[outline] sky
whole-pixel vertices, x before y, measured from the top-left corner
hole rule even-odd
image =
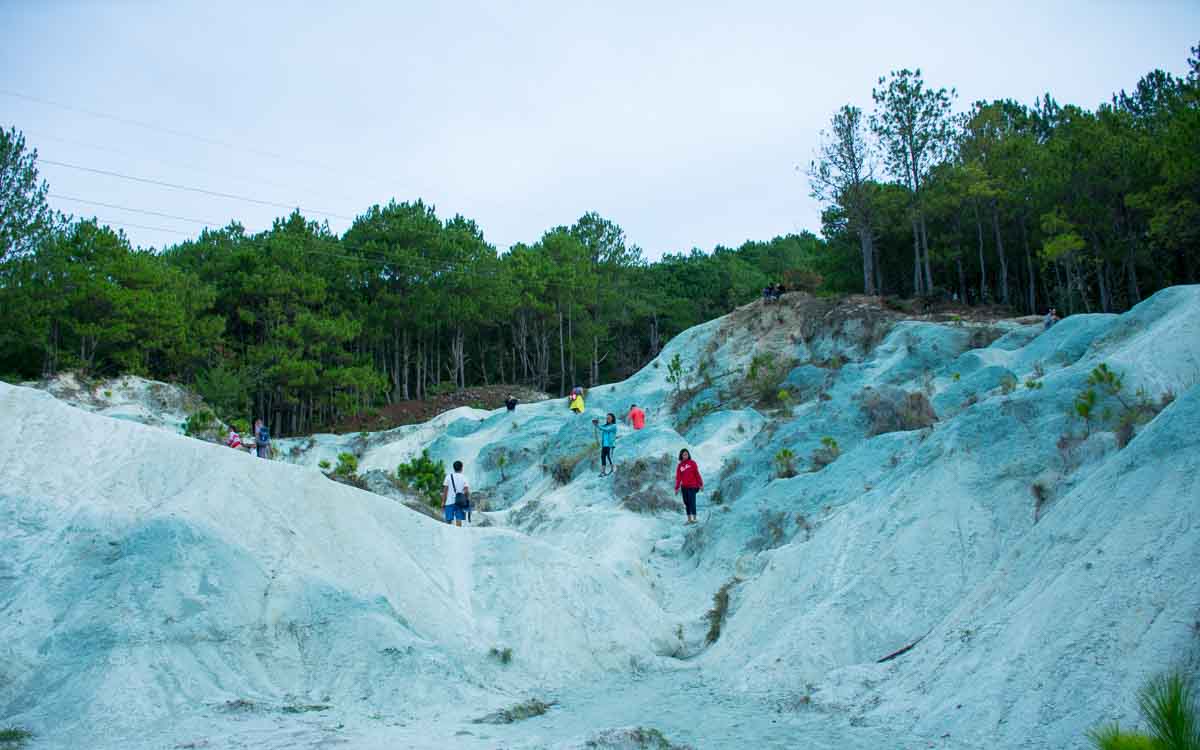
[[[0,127],[16,126],[38,152],[41,176],[49,182],[53,208],[120,226],[137,245],[161,247],[235,220],[258,232],[295,207],[340,234],[371,205],[422,198],[444,218],[459,214],[475,220],[500,251],[594,211],[620,225],[649,258],[820,228],[820,206],[810,195],[805,170],[834,111],[847,102],[870,110],[872,85],[889,70],[920,67],[929,86],[956,88],[960,110],[979,99],[1011,98],[1028,104],[1048,90],[1057,101],[1093,108],[1156,67],[1182,75],[1190,48],[1200,42],[1200,1],[1144,0],[1140,2],[967,2],[519,3],[265,3],[0,0]]]

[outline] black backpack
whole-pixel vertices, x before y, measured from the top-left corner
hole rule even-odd
[[[455,485],[454,472],[451,472],[450,477],[450,481],[454,492],[455,502],[455,506],[465,511],[470,511],[470,501],[468,493],[458,491]]]

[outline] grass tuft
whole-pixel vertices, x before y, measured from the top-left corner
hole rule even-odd
[[[510,724],[545,714],[551,707],[558,705],[556,701],[546,702],[536,699],[530,699],[505,709],[501,709],[472,721],[477,724]]]
[[[719,639],[724,622],[727,616],[730,602],[730,590],[741,580],[735,577],[723,584],[713,596],[713,606],[705,616],[709,624],[709,628],[706,638],[706,644],[713,644]]]
[[[34,736],[32,732],[23,728],[17,727],[9,727],[0,730],[0,748],[15,750],[22,747]]]

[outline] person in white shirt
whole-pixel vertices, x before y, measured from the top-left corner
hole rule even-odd
[[[457,526],[462,527],[462,521],[466,519],[470,506],[469,486],[463,471],[463,463],[456,460],[453,464],[453,471],[447,474],[443,484],[444,488],[444,519],[447,524],[452,522]]]

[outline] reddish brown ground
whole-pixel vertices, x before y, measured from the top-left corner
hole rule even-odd
[[[331,432],[339,434],[386,430],[397,426],[425,422],[442,413],[463,406],[485,409],[501,408],[508,395],[512,394],[522,403],[543,400],[548,396],[524,386],[502,385],[471,387],[455,392],[435,396],[422,400],[408,400],[389,405],[372,414],[364,414],[345,419],[331,426],[317,430],[323,432]]]

